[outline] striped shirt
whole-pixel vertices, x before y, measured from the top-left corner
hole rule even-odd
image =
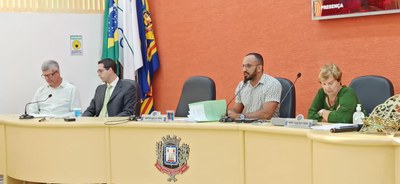
[[[243,81],[239,83],[236,89],[235,94],[237,94],[235,102],[237,103],[241,103],[244,105],[244,109],[242,113],[246,113],[253,112],[263,109],[263,103],[268,102],[280,102],[282,87],[279,81],[271,76],[264,73],[259,82],[254,86],[251,85],[250,82],[247,82],[239,94],[238,91],[243,87]],[[279,117],[279,111],[280,105],[278,105],[272,117]]]

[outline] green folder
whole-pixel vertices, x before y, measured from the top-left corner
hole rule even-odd
[[[214,121],[218,121],[222,116],[225,116],[226,112],[226,101],[224,100],[209,100],[207,101],[203,101],[189,104],[189,117],[194,120],[200,122]]]

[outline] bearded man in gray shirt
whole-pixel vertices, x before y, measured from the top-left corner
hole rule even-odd
[[[240,82],[237,87],[235,93],[237,95],[232,109],[228,110],[228,116],[233,119],[255,118],[260,119],[270,119],[273,117],[278,117],[279,115],[280,99],[281,95],[282,87],[279,81],[273,77],[264,73],[264,63],[263,58],[260,54],[256,53],[249,53],[244,57],[242,67],[245,80]]]

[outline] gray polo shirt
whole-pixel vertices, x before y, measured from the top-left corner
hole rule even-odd
[[[279,81],[273,77],[264,73],[257,85],[253,87],[248,81],[241,91],[237,96],[235,102],[238,103],[243,103],[244,107],[243,113],[247,113],[257,111],[262,109],[263,103],[273,101],[280,103],[281,91],[282,91],[282,87]],[[280,104],[279,104],[272,117],[279,117],[279,112]],[[236,95],[243,85],[243,81],[238,84],[235,93]]]

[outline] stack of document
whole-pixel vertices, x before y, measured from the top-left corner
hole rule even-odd
[[[214,121],[218,121],[220,118],[226,114],[226,101],[224,100],[208,100],[210,101],[205,101],[193,103],[189,104],[189,113],[188,118],[200,122]]]

